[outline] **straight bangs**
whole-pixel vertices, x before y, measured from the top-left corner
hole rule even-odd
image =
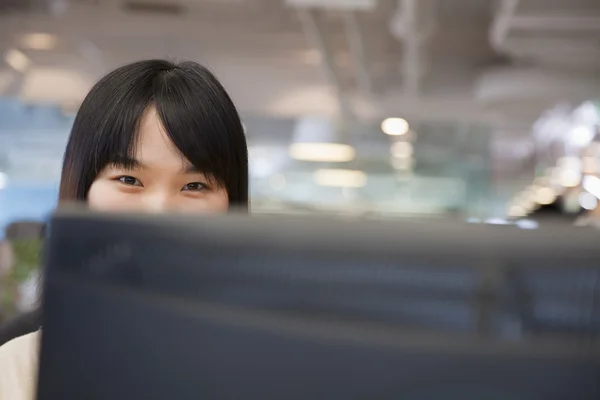
[[[133,168],[135,163],[137,149],[137,145],[139,141],[139,126],[142,119],[151,105],[151,97],[142,99],[138,98],[134,102],[133,99],[124,99],[125,101],[129,100],[129,104],[136,105],[131,109],[125,110],[113,116],[107,116],[105,125],[102,130],[98,132],[97,143],[97,147],[98,151],[93,154],[91,158],[93,169],[94,179],[105,168],[109,165],[113,164],[127,168]]]
[[[225,188],[229,196],[230,204],[237,207],[247,203],[247,188],[248,163],[246,142],[242,124],[233,103],[220,83],[206,69],[199,75],[196,63],[181,63],[178,68],[158,77],[152,105],[156,108],[157,113],[169,138],[185,159],[215,183]],[[215,103],[215,98],[222,99]]]
[[[124,66],[110,73],[97,82],[83,101],[75,119],[64,157],[59,198],[59,202],[86,201],[88,192],[93,182],[101,171],[110,163],[120,163],[127,166],[135,152],[139,122],[152,100],[151,75],[142,73],[145,71],[132,71],[132,67]]]

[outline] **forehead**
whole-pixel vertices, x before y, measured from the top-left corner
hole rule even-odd
[[[171,166],[179,168],[183,166],[191,164],[171,141],[165,129],[163,124],[154,107],[150,107],[141,118],[139,123],[137,135],[137,142],[135,147],[134,158],[144,164],[166,168]]]

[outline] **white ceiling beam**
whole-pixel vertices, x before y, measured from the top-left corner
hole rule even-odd
[[[513,29],[528,30],[561,31],[588,31],[596,33],[600,30],[600,15],[546,15],[541,14],[537,15],[517,15],[512,18],[511,25]]]
[[[597,33],[600,29],[600,15],[576,15],[549,13],[542,11],[539,13],[527,15],[519,15],[518,10],[520,4],[520,0],[502,0],[492,22],[489,35],[491,44],[497,51],[510,54],[516,56],[522,56],[523,48],[521,41],[509,40],[510,32],[516,29],[524,31],[547,31],[560,32],[566,31],[575,32],[583,32],[588,31],[593,34]],[[540,39],[540,46],[550,43],[550,47],[561,44],[560,39]],[[532,52],[539,52],[539,49],[531,49]],[[553,51],[549,47],[547,51]]]

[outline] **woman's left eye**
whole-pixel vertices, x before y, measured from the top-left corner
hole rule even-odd
[[[193,182],[185,185],[182,190],[185,191],[200,191],[206,189],[206,185],[202,184],[204,183],[197,182]]]

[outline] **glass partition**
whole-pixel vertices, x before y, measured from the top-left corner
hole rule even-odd
[[[252,210],[256,212],[286,211],[291,212],[326,212],[366,214],[385,216],[419,215],[486,216],[491,198],[491,165],[489,152],[491,132],[487,127],[454,122],[409,121],[401,135],[385,135],[381,121],[357,122],[310,118],[312,123],[306,123],[307,118],[289,119],[275,119],[244,115],[250,155]],[[5,225],[16,218],[40,218],[54,207],[63,154],[73,118],[62,113],[60,108],[51,106],[28,106],[6,98],[0,102],[0,189],[0,222]],[[307,153],[298,153],[298,144],[311,146]]]

